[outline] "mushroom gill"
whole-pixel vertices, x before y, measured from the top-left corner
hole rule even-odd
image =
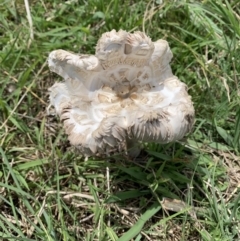
[[[129,153],[135,156],[139,153],[138,142],[149,142],[166,143],[178,140],[191,130],[194,120],[194,110],[191,98],[188,94],[186,85],[173,75],[169,64],[172,54],[167,42],[163,40],[152,42],[150,38],[141,32],[129,33],[123,30],[117,31],[113,30],[102,35],[97,44],[95,56],[91,55],[81,55],[73,54],[63,50],[55,50],[49,54],[48,62],[50,70],[65,78],[63,83],[55,83],[50,89],[50,105],[53,105],[64,124],[64,128],[72,145],[77,146],[85,156],[103,155],[108,153],[126,151],[132,148]]]

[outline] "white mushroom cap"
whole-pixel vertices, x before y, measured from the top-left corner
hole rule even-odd
[[[142,32],[129,33],[123,30],[117,31],[113,30],[102,35],[97,44],[95,56],[89,55],[76,55],[63,50],[56,50],[50,53],[48,60],[50,69],[64,78],[65,82],[61,83],[55,83],[50,89],[50,102],[55,108],[57,113],[63,121],[66,132],[72,145],[77,146],[85,156],[105,154],[115,151],[123,151],[129,147],[127,143],[135,143],[137,147],[138,142],[151,142],[166,143],[181,139],[187,133],[191,130],[194,119],[194,110],[186,85],[173,75],[169,63],[173,55],[166,41],[160,40],[154,42]]]

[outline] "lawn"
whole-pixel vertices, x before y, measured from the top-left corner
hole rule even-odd
[[[240,241],[240,75],[240,2],[236,0],[174,0],[139,0],[91,0],[87,1],[79,0],[62,1],[58,0],[22,1],[3,0],[0,4],[0,182],[0,240],[7,241],[73,241],[78,240],[123,241],[158,240],[175,241]],[[94,54],[97,41],[102,34],[113,29],[122,29],[132,32],[139,30],[150,36],[153,41],[164,39],[168,41],[174,56],[171,65],[174,74],[189,87],[188,91],[192,98],[196,115],[193,130],[181,141],[164,145],[153,143],[144,143],[144,149],[138,158],[128,158],[120,153],[108,158],[90,158],[86,160],[69,144],[58,116],[46,114],[49,103],[48,88],[58,81],[63,81],[60,77],[50,72],[46,62],[48,55],[52,50],[59,49],[86,54]]]

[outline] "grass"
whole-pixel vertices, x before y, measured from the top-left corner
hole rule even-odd
[[[240,62],[240,2],[235,0],[177,1],[120,1],[116,0],[62,1],[30,1],[30,15],[33,24],[30,29],[26,11],[26,2],[6,0],[0,3],[0,50],[0,158],[1,162],[0,175],[0,236],[2,241],[15,240],[23,241],[38,240],[50,241],[101,240],[137,241],[142,240],[179,240],[225,241],[240,240],[240,157],[240,88],[239,84]],[[51,74],[45,62],[50,51],[60,48],[76,52],[91,54],[95,51],[94,47],[101,34],[114,28],[132,31],[138,30],[144,31],[154,40],[162,38],[168,41],[174,55],[172,66],[174,73],[189,86],[189,92],[192,97],[196,112],[196,119],[193,131],[183,141],[166,145],[146,144],[145,151],[138,160],[129,160],[119,155],[114,159],[90,159],[86,161],[70,147],[59,120],[46,114],[48,103],[48,88],[59,78]]]

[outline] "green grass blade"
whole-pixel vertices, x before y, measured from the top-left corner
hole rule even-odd
[[[128,241],[130,240],[140,233],[145,223],[161,209],[161,207],[159,203],[154,203],[139,219],[136,224],[125,233],[117,240],[120,241]]]

